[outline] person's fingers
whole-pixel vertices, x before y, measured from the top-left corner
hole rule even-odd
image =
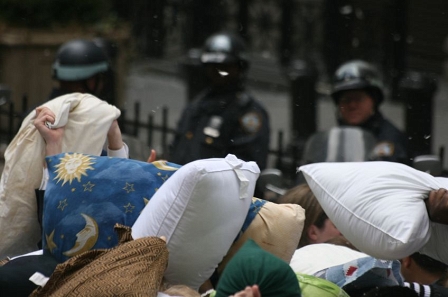
[[[431,204],[436,203],[442,199],[444,195],[448,194],[447,193],[447,190],[443,188],[439,188],[441,189],[430,191],[430,193],[428,199]]]
[[[40,116],[34,120],[34,125],[37,127],[42,127],[47,126],[45,127],[50,128],[46,125],[49,123],[53,124],[55,122],[55,118],[50,115],[43,115],[41,116]]]
[[[436,199],[440,199],[442,196],[443,198],[443,196],[446,191],[445,189],[441,188],[442,189],[438,189],[435,194],[435,197],[432,198]]]
[[[43,106],[39,107],[35,109],[36,111],[36,116],[38,116],[44,114],[48,114],[54,117],[55,115],[49,108],[45,107],[41,107]]]
[[[152,148],[150,155],[147,160],[147,163],[151,163],[155,161],[156,159],[156,151],[153,149]]]
[[[252,288],[252,293],[253,297],[261,297],[261,293],[260,293],[258,285],[253,285]]]
[[[248,286],[243,290],[238,292],[233,295],[230,296],[237,297],[254,297],[254,296],[252,292],[252,287]]]
[[[439,189],[438,194],[437,200],[438,199],[440,204],[442,204],[445,208],[447,204],[448,206],[448,190],[444,189]]]
[[[36,109],[36,116],[35,123],[40,123],[45,124],[45,122],[55,123],[55,115],[49,108],[43,107],[39,107],[37,108]]]

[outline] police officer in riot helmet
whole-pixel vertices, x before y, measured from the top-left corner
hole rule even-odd
[[[228,154],[233,154],[246,161],[256,161],[261,170],[266,167],[269,143],[269,121],[267,112],[262,105],[245,90],[244,81],[249,67],[249,63],[244,42],[239,36],[225,32],[212,35],[205,42],[200,59],[209,83],[207,88],[196,97],[184,110],[178,125],[175,138],[170,150],[170,161],[180,164],[185,164],[195,160],[216,157],[224,157]]]
[[[53,66],[53,78],[59,83],[58,87],[54,88],[48,99],[52,99],[66,94],[75,92],[88,93],[99,97],[105,84],[106,73],[110,70],[110,64],[107,56],[103,49],[101,48],[92,41],[80,39],[65,42],[58,50]]]
[[[409,163],[407,147],[407,136],[397,128],[388,120],[384,117],[378,108],[384,99],[384,87],[378,70],[372,65],[364,61],[358,60],[343,63],[336,71],[334,77],[332,94],[331,95],[337,107],[337,118],[339,126],[356,126],[364,129],[372,133],[377,138],[377,143],[372,152],[372,160],[379,160]]]

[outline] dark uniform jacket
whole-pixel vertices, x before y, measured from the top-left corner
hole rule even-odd
[[[170,161],[182,165],[198,159],[215,158],[221,158],[230,153],[245,161],[255,161],[262,171],[266,166],[269,144],[270,131],[268,115],[263,106],[245,91],[241,90],[229,90],[225,92],[219,92],[211,90],[206,90],[187,106],[182,115],[177,127],[176,136],[171,148]]]
[[[408,148],[408,140],[405,134],[393,125],[389,120],[385,119],[381,113],[378,110],[371,118],[361,125],[358,126],[372,133],[377,138],[377,143],[372,153],[371,158],[372,160],[376,160],[398,162],[406,164],[410,163]],[[346,125],[339,119],[339,125],[341,126]]]

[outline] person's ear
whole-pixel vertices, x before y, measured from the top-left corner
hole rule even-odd
[[[307,233],[310,243],[316,243],[318,239],[319,229],[318,227],[314,225],[310,225],[310,226],[307,231]]]
[[[412,264],[412,260],[410,256],[409,256],[402,258],[400,262],[401,262],[401,266],[403,266],[405,268],[409,268],[411,265]]]

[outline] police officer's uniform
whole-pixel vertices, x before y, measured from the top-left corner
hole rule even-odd
[[[404,133],[397,128],[378,111],[364,123],[358,126],[372,133],[376,137],[377,143],[371,153],[370,160],[399,162],[407,164],[409,161],[407,149],[408,145],[407,146],[408,140]],[[338,120],[340,127],[345,125],[341,119]]]
[[[170,151],[170,161],[180,164],[185,164],[199,159],[214,158],[222,158],[229,154],[233,154],[244,161],[256,161],[261,171],[266,167],[269,144],[269,122],[268,115],[264,107],[245,91],[242,82],[249,66],[249,61],[246,53],[244,41],[237,35],[230,33],[223,32],[214,34],[208,38],[205,42],[201,56],[201,62],[214,76],[217,72],[224,77],[227,76],[227,80],[222,80],[218,83],[212,79],[210,88],[206,90],[195,99],[184,111],[178,125],[176,136]],[[231,73],[220,74],[219,68],[231,67]],[[233,71],[238,66],[238,72]]]
[[[233,154],[246,161],[256,161],[261,170],[266,167],[269,143],[269,122],[267,113],[262,105],[246,92],[240,89],[223,92],[208,90],[198,96],[184,111],[178,125],[176,136],[171,149],[170,161],[179,164],[185,164],[194,160],[217,157],[224,157],[228,154]]]
[[[362,89],[369,93],[371,97],[375,99],[375,113],[364,123],[358,126],[370,132],[377,138],[377,143],[371,154],[371,160],[378,160],[399,162],[407,164],[410,163],[408,147],[408,140],[405,133],[402,132],[397,128],[388,120],[384,118],[378,108],[384,99],[383,84],[378,71],[372,64],[359,60],[355,60],[344,63],[337,69],[334,78],[332,96],[335,103],[337,106],[339,96],[342,92],[350,90]],[[341,118],[338,118],[339,125],[345,125]]]

